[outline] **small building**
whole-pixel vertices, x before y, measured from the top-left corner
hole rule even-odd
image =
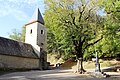
[[[0,68],[9,69],[39,69],[44,70],[42,69],[47,69],[48,65],[47,67],[47,55],[46,51],[47,39],[47,33],[46,29],[44,25],[44,21],[41,14],[39,9],[36,9],[36,10],[33,15],[33,16],[29,22],[29,23],[25,25],[26,28],[25,43],[16,41],[14,40],[9,39],[1,37],[0,38]]]

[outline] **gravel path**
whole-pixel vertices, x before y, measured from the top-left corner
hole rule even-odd
[[[86,74],[81,74],[83,75],[79,74],[72,73],[72,71],[70,70],[53,70],[39,71],[35,70],[37,71],[33,71],[21,72],[16,72],[3,75],[0,76],[0,80],[120,80],[120,75],[117,74],[117,75],[112,76],[108,78],[95,78],[90,76]]]

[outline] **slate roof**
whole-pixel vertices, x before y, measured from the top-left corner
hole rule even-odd
[[[1,37],[0,38],[0,54],[5,55],[15,56],[22,57],[34,58],[38,58],[37,54],[35,53],[33,47],[29,44],[24,43],[20,42],[5,38]]]
[[[31,23],[37,21],[44,25],[44,21],[39,9],[40,8],[37,8],[32,17],[30,21],[28,22]]]

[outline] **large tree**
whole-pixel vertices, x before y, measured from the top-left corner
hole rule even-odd
[[[65,51],[71,52],[76,56],[77,62],[77,72],[84,73],[82,72],[86,72],[85,71],[83,67],[83,56],[86,49],[91,46],[95,44],[100,41],[103,37],[104,30],[103,19],[98,15],[97,14],[97,10],[98,8],[96,4],[95,6],[96,1],[92,0],[45,0],[46,7],[45,16],[45,21],[47,26],[52,33],[53,31],[54,36],[56,37],[58,41],[57,43],[60,43],[59,48],[63,49]]]

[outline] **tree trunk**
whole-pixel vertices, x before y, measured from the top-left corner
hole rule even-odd
[[[86,72],[83,68],[83,58],[79,58],[78,60],[77,58],[77,73],[84,74],[82,73]]]

